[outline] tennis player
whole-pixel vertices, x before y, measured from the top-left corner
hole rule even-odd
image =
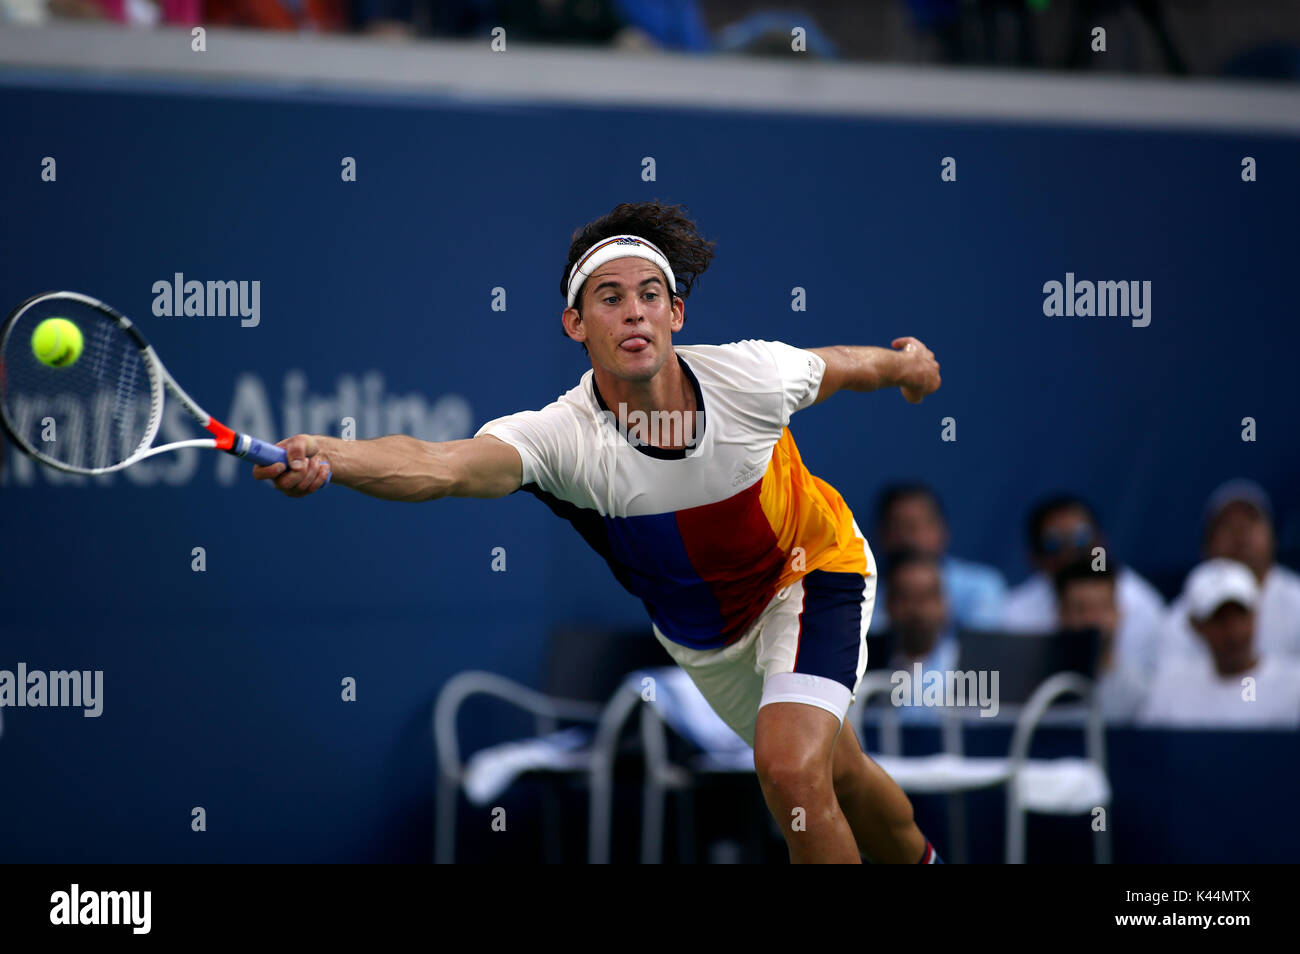
[[[645,604],[655,637],[688,673],[719,716],[754,748],[755,766],[765,800],[796,862],[936,863],[940,859],[914,822],[911,803],[896,783],[865,755],[845,716],[867,664],[867,631],[875,599],[877,570],[871,550],[840,493],[806,469],[788,426],[792,415],[837,393],[898,387],[913,404],[940,387],[939,364],[915,337],[897,338],[891,347],[835,346],[804,350],[777,341],[747,340],[719,345],[673,345],[685,319],[684,300],[715,253],[680,207],[648,202],[620,206],[574,233],[561,283],[563,332],[584,347],[592,365],[576,386],[546,407],[488,421],[469,439],[430,444],[401,434],[361,442],[301,434],[280,442],[291,462],[253,470],[291,497],[314,493],[331,473],[334,483],[389,500],[422,501],[452,496],[490,498],[527,490],[565,520],[606,560],[617,581]]]

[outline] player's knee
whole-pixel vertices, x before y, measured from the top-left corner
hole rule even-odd
[[[755,750],[755,767],[761,785],[769,798],[784,806],[808,805],[830,797],[834,789],[828,766],[797,751],[766,752]]]

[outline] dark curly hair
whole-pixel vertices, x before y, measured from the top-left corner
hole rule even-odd
[[[655,244],[666,256],[673,271],[677,287],[675,296],[684,299],[689,296],[696,280],[708,267],[714,256],[715,242],[704,239],[682,205],[669,205],[653,200],[644,202],[619,204],[609,213],[574,231],[560,284],[560,295],[567,301],[569,274],[577,260],[593,245],[602,239],[621,234],[637,235]],[[575,305],[581,315],[581,286]]]

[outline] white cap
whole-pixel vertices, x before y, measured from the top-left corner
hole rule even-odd
[[[1187,578],[1185,589],[1189,617],[1195,620],[1208,619],[1223,603],[1236,602],[1251,610],[1255,610],[1259,597],[1259,587],[1252,572],[1244,564],[1225,558],[1216,558],[1202,563],[1193,569]]]

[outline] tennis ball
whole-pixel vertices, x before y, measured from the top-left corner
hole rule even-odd
[[[84,346],[84,338],[76,324],[65,318],[53,317],[43,320],[36,328],[32,337],[32,350],[37,359],[50,367],[66,367],[76,362],[82,353]]]

